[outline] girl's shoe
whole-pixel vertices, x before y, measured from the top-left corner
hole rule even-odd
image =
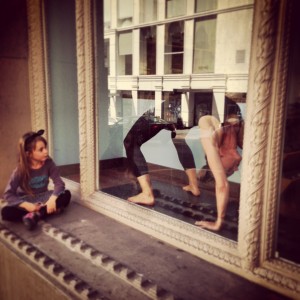
[[[36,227],[39,220],[40,220],[40,216],[39,212],[28,212],[23,218],[23,222],[25,226],[28,230],[32,230]]]

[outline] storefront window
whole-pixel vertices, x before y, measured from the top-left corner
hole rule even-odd
[[[102,94],[97,98],[99,133],[99,189],[103,192],[123,201],[139,204],[196,226],[202,221],[214,224],[219,213],[216,202],[214,174],[210,166],[210,152],[206,150],[202,138],[207,137],[206,126],[213,124],[215,130],[226,139],[228,135],[233,139],[227,142],[233,147],[228,153],[226,146],[217,150],[218,162],[223,162],[223,157],[229,158],[219,168],[228,182],[229,190],[227,194],[229,198],[224,207],[224,223],[222,227],[213,229],[229,239],[237,240],[240,181],[242,164],[243,118],[245,117],[251,32],[252,10],[243,8],[203,18],[192,14],[185,19],[173,22],[167,18],[154,22],[149,26],[138,25],[131,30],[117,27],[103,32],[107,48],[104,54],[98,53],[99,85],[105,83],[107,87],[101,86]],[[186,1],[167,1],[167,16],[172,17],[186,14]],[[150,21],[156,1],[139,1],[140,9],[150,6]],[[236,29],[237,22],[242,29],[234,33],[234,40],[228,41],[228,30]],[[147,18],[139,11],[134,11],[134,16],[140,16],[140,23]],[[239,56],[236,62],[236,50],[245,50],[245,57]],[[162,14],[157,6],[157,16]],[[218,33],[219,40],[215,41]]]
[[[300,10],[299,2],[295,1],[292,23],[291,43],[289,57],[290,61],[289,68],[289,72],[287,88],[287,96],[286,119],[284,135],[284,140],[282,162],[282,168],[280,194],[280,200],[278,220],[277,247],[278,256],[300,264],[300,236],[299,231],[300,219],[299,214],[300,206],[299,202],[300,194],[300,139],[299,135],[300,129],[300,63],[298,57],[300,49],[300,39],[298,34],[298,30],[300,23],[298,14]]]

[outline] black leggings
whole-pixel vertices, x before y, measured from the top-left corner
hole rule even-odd
[[[124,140],[124,145],[126,152],[128,163],[130,169],[137,178],[143,175],[148,174],[148,170],[147,163],[141,150],[141,146],[146,142],[156,135],[161,129],[154,132],[150,130],[149,121],[143,116],[141,116],[132,127],[128,133]],[[195,164],[192,152],[190,148],[187,144],[184,139],[174,143],[173,138],[172,140],[178,154],[179,159],[184,169],[190,169],[195,168]]]
[[[18,206],[4,206],[1,212],[2,218],[2,220],[16,222],[22,221],[22,219],[28,212],[28,211]],[[71,194],[69,190],[65,190],[62,194],[60,194],[56,200],[56,208],[59,209],[67,207],[69,205],[71,197]],[[38,213],[40,213],[42,218],[44,218],[48,216],[46,206],[42,206]]]

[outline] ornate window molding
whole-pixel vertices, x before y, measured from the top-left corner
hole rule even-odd
[[[148,209],[115,198],[100,192],[96,191],[97,173],[97,156],[95,86],[95,78],[96,70],[94,49],[96,44],[95,23],[93,12],[94,0],[76,0],[76,16],[79,112],[80,156],[80,185],[66,179],[67,185],[73,192],[76,201],[90,208],[167,242],[262,285],[294,298],[300,297],[300,267],[275,257],[276,224],[280,174],[280,162],[282,150],[282,134],[286,93],[289,26],[290,0],[255,0],[251,62],[249,81],[243,160],[243,172],[242,176],[238,243],[230,241],[215,234]],[[28,0],[30,85],[32,109],[32,120],[33,128],[47,128],[47,97],[49,90],[47,83],[46,68],[47,62],[44,47],[45,36],[43,31],[42,8],[41,0]]]
[[[37,0],[28,0],[27,3],[28,29],[29,60],[29,86],[30,94],[32,129],[37,130],[43,128],[48,132],[48,119],[47,106],[46,69],[47,60],[46,60],[44,31],[43,16],[42,12],[41,1]]]

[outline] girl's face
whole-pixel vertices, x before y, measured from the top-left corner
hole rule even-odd
[[[29,157],[32,163],[35,164],[42,164],[47,160],[48,156],[48,150],[46,145],[43,141],[39,140],[38,140],[35,145],[34,149],[33,150],[29,155]]]

